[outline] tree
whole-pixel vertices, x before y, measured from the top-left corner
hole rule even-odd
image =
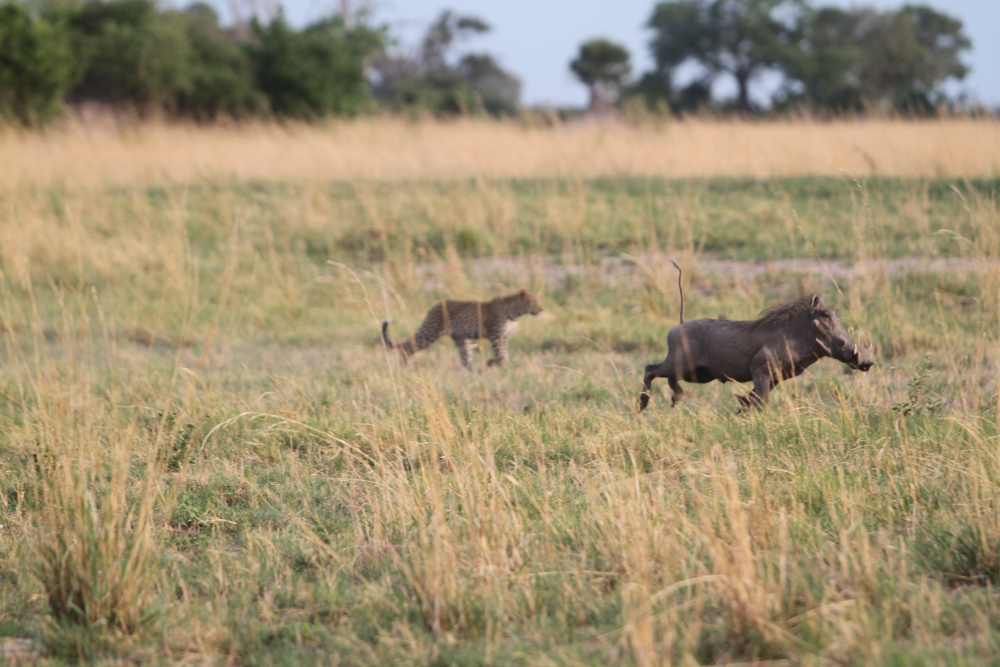
[[[873,105],[905,111],[930,112],[946,98],[940,86],[949,78],[963,79],[968,70],[960,55],[972,46],[960,21],[924,6],[906,6],[899,10],[882,12],[872,9],[843,10],[830,8],[818,10],[805,24],[799,50],[791,50],[783,68],[789,80],[784,90],[785,102],[801,102],[836,111],[859,111]]]
[[[112,2],[86,2],[70,10],[69,25],[75,35],[76,54],[81,64],[82,75],[68,93],[72,101],[94,100],[114,105],[131,107],[143,114],[157,108],[170,107],[179,93],[190,89],[192,55],[184,17],[176,12],[160,14],[153,0],[117,0]]]
[[[477,17],[458,15],[446,9],[428,29],[416,56],[380,54],[372,64],[374,97],[382,104],[398,111],[420,112],[429,111],[440,116],[473,112],[485,112],[493,115],[512,114],[517,111],[521,84],[517,77],[506,71],[491,55],[470,53],[457,57],[451,54],[458,43],[490,30],[490,26]]]
[[[159,111],[210,121],[222,114],[238,118],[271,111],[277,115],[312,119],[328,114],[353,114],[373,105],[366,69],[370,56],[384,45],[384,31],[357,23],[349,27],[339,17],[317,22],[301,30],[291,29],[280,15],[266,27],[254,21],[252,35],[237,39],[238,30],[223,29],[213,8],[199,2],[182,11],[159,8],[156,0],[0,0],[0,115],[13,115],[26,122],[56,113],[64,96],[71,103],[94,101],[144,114]],[[27,8],[29,1],[39,6],[37,12]]]
[[[487,113],[497,116],[505,114],[511,115],[517,112],[521,83],[519,79],[505,70],[489,54],[470,54],[463,57],[459,63],[457,69],[462,79],[476,97],[475,101],[483,107]]]
[[[186,20],[186,31],[191,48],[190,85],[179,92],[172,104],[177,113],[200,120],[214,120],[221,114],[234,118],[243,118],[263,112],[267,107],[267,98],[256,88],[252,65],[245,49],[234,39],[232,34],[219,27],[218,15],[211,7],[203,3],[195,3],[182,12]]]
[[[63,96],[70,83],[73,72],[72,53],[66,29],[62,23],[34,16],[21,2],[9,1],[0,4],[0,117],[11,116],[23,124],[30,125],[44,123],[59,113]]]
[[[431,69],[444,69],[448,67],[447,58],[448,53],[455,42],[467,39],[476,34],[482,34],[490,31],[490,26],[479,18],[472,16],[459,16],[448,10],[444,10],[437,20],[430,26],[423,40],[421,58],[424,65]]]
[[[381,31],[359,25],[348,28],[340,16],[316,23],[299,32],[294,31],[280,14],[267,26],[262,26],[255,18],[250,25],[255,41],[247,48],[255,71],[257,87],[267,97],[272,112],[280,116],[311,119],[329,114],[350,115],[360,113],[370,102],[369,84],[365,71],[366,59],[382,46],[384,37]]]
[[[647,25],[656,32],[651,47],[656,64],[654,75],[645,80],[646,91],[659,89],[671,97],[675,96],[674,73],[682,65],[691,61],[700,65],[702,75],[695,83],[696,92],[707,90],[720,74],[731,74],[737,85],[737,107],[742,111],[750,111],[749,84],[762,70],[783,60],[783,53],[795,25],[794,17],[803,4],[802,0],[674,0],[657,4]]]
[[[570,69],[590,90],[591,99],[589,107],[593,110],[603,110],[612,105],[617,98],[618,94],[631,70],[629,53],[624,47],[605,39],[593,39],[581,45],[578,55],[570,64]]]

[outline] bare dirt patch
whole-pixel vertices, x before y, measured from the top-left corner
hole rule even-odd
[[[685,271],[693,277],[713,275],[736,279],[752,279],[763,274],[815,275],[828,280],[851,280],[865,275],[882,274],[893,276],[913,274],[970,272],[979,273],[1000,269],[1000,261],[980,258],[935,258],[906,257],[893,259],[867,259],[856,261],[837,259],[781,259],[766,261],[747,261],[712,259],[685,262]],[[463,261],[461,269],[478,281],[524,282],[526,278],[533,284],[544,284],[558,289],[570,282],[595,279],[613,285],[623,280],[643,281],[652,273],[671,269],[669,262],[670,256],[664,253],[648,253],[640,255],[623,255],[603,258],[595,264],[565,264],[559,256],[523,258],[480,258]],[[444,262],[419,264],[416,271],[428,290],[432,290],[440,284],[445,273],[456,268]]]

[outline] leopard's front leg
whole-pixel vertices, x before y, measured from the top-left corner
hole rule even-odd
[[[488,366],[500,365],[507,361],[508,355],[507,336],[503,334],[498,334],[490,337],[490,342],[493,348],[495,355],[493,359],[489,359]]]

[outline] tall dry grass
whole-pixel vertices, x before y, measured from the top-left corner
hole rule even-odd
[[[991,119],[813,121],[720,121],[688,120],[655,125],[597,124],[584,123],[537,127],[510,122],[463,120],[445,122],[368,118],[315,125],[256,124],[225,126],[155,123],[116,126],[109,122],[89,123],[73,121],[42,133],[7,130],[0,134],[0,186],[130,184],[216,178],[283,180],[450,179],[476,176],[585,178],[630,175],[674,177],[731,176],[760,178],[802,175],[873,175],[915,177],[990,177],[1000,173],[1000,123]]]

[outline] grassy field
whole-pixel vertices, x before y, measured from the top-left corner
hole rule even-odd
[[[740,663],[887,665],[988,665],[1000,656],[1000,223],[995,122],[885,123],[876,142],[868,124],[717,125],[744,147],[785,132],[813,138],[810,153],[837,159],[846,132],[879,165],[903,164],[892,141],[930,148],[904,168],[844,173],[774,151],[759,169],[727,164],[717,136],[713,168],[665,169],[637,159],[625,170],[608,157],[594,171],[573,168],[561,142],[604,134],[627,157],[629,136],[655,144],[675,135],[710,136],[712,124],[674,124],[666,129],[408,125],[367,121],[330,130],[137,128],[97,148],[90,167],[46,157],[40,145],[83,151],[84,135],[4,135],[0,166],[0,655],[48,664],[88,660],[117,664],[650,665]],[[821,291],[859,342],[872,347],[876,367],[860,375],[829,359],[776,390],[767,409],[737,417],[734,385],[697,385],[673,411],[663,382],[646,413],[635,414],[643,365],[664,358],[666,333],[678,320],[676,277],[667,256],[684,264],[688,316],[744,318],[801,293]],[[508,366],[463,372],[452,343],[441,341],[404,367],[379,343],[378,322],[391,315],[395,337],[405,337],[438,298],[487,298],[523,287],[537,291],[546,313],[521,321]],[[427,163],[425,175],[416,158],[434,136],[483,147],[525,133],[543,143],[521,173],[510,153]],[[354,152],[329,161],[251,159],[254,141],[335,143],[353,127]],[[399,166],[379,152],[406,132],[424,138],[406,146]]]

